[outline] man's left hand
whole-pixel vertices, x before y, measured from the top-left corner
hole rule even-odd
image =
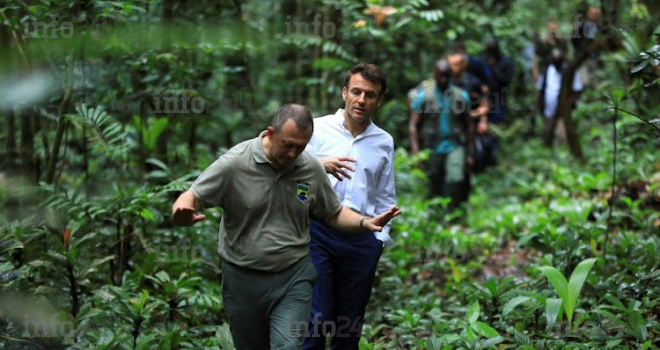
[[[383,227],[393,218],[401,214],[401,212],[395,205],[387,211],[376,216],[372,218],[368,218],[363,221],[363,226],[370,231],[382,231]]]

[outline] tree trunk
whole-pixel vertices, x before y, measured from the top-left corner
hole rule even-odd
[[[14,111],[10,109],[8,109],[5,114],[5,151],[6,149],[5,157],[5,164],[2,165],[7,172],[12,173],[16,171],[17,169],[16,159],[17,155],[16,132],[15,118]]]
[[[324,70],[322,74],[322,83],[323,89],[321,97],[321,108],[329,113],[334,113],[339,106],[342,106],[341,93],[341,89],[344,77],[343,72],[339,74],[332,73],[328,70]],[[342,47],[342,34],[346,34],[341,32],[343,23],[342,22],[341,11],[335,8],[330,7],[328,10],[329,16],[329,21],[336,24],[336,29],[335,36],[331,40],[339,46]],[[331,94],[329,91],[328,86],[334,85],[339,86],[339,90]],[[325,52],[322,57],[326,57]]]
[[[303,50],[295,50],[294,57],[294,75],[292,81],[296,82],[294,85],[293,101],[302,101],[303,97],[303,90],[298,82],[298,79],[303,76],[303,58],[302,54]],[[304,10],[302,0],[296,0],[296,14],[295,18],[300,22],[304,22]],[[305,35],[309,33],[297,33],[297,29],[295,35]]]
[[[31,180],[38,181],[37,171],[36,171],[34,155],[34,116],[32,110],[24,110],[21,115],[21,137],[20,154],[22,169],[21,173],[27,176]]]
[[[602,34],[605,38],[596,40],[587,45],[584,49],[568,66],[562,75],[561,89],[560,89],[558,109],[558,118],[564,121],[567,140],[571,154],[576,158],[580,160],[584,160],[576,124],[572,118],[571,114],[573,106],[571,105],[572,83],[577,70],[592,52],[602,49],[607,49],[612,50],[620,46],[612,32],[603,32]],[[617,23],[616,12],[618,8],[618,0],[615,0],[610,11],[603,11],[603,13],[608,13],[613,23]]]
[[[69,55],[66,60],[66,69],[64,93],[62,101],[59,106],[58,111],[58,117],[56,134],[50,158],[48,164],[46,182],[50,184],[56,181],[55,177],[59,158],[60,149],[62,145],[62,140],[68,124],[64,116],[64,114],[68,108],[71,101],[73,86],[73,78],[74,80],[73,72],[75,63],[72,55]]]
[[[35,166],[34,149],[34,144],[35,130],[34,125],[35,121],[34,112],[29,109],[23,110],[19,112],[20,118],[20,149],[17,150],[16,145],[15,115],[12,109],[14,106],[9,106],[7,113],[7,138],[6,142],[7,150],[7,159],[16,166],[16,159],[20,157],[20,168],[15,171],[24,175],[31,180],[38,181],[38,172]],[[0,49],[4,49],[9,50],[11,40],[13,42],[21,60],[22,66],[26,73],[31,72],[31,65],[23,47],[23,41],[21,36],[15,30],[9,30],[8,26],[0,25]],[[7,21],[8,19],[4,12],[0,12],[1,18]],[[12,148],[15,154],[12,158],[9,152]],[[20,14],[24,15],[23,10]],[[13,169],[9,168],[10,172]]]
[[[252,80],[248,49],[247,47],[249,31],[250,30],[245,21],[241,2],[237,0],[233,0],[237,18],[237,22],[240,23],[242,44],[238,56],[232,59],[245,69],[236,73],[238,76],[236,80],[239,85],[227,84],[225,90],[228,95],[232,89],[236,95],[236,101],[240,108],[244,120],[249,119],[252,114],[252,108],[256,105],[255,94],[255,89]],[[233,145],[234,141],[232,137],[232,130],[225,130],[225,146],[230,147]],[[244,103],[240,103],[241,94],[244,88],[247,95]],[[223,97],[232,100],[230,96]],[[238,85],[239,89],[234,88]]]
[[[5,124],[5,162],[1,166],[8,172],[15,172],[17,165],[16,159],[17,155],[16,133],[15,116],[12,106],[8,106],[4,112]],[[11,36],[8,27],[4,25],[0,25],[0,51],[5,52],[9,52],[10,48]]]
[[[571,114],[573,107],[571,103],[572,83],[577,69],[586,58],[586,55],[580,55],[581,59],[577,59],[570,63],[568,67],[565,71],[562,76],[561,88],[559,96],[558,113],[558,120],[561,119],[564,123],[566,131],[566,136],[570,151],[573,156],[580,160],[583,160],[583,155],[576,128],[577,126],[572,119]],[[554,128],[550,132],[554,133]]]

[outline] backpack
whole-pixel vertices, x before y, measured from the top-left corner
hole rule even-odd
[[[491,134],[476,134],[474,141],[475,144],[473,158],[474,156],[474,163],[473,170],[476,174],[482,172],[489,167],[497,165],[496,151],[499,147],[499,142],[496,136]]]
[[[415,90],[419,93],[424,92],[424,99],[425,105],[418,107],[422,116],[420,131],[420,139],[423,148],[430,148],[434,149],[442,139],[439,131],[440,115],[440,102],[437,98],[435,92],[436,83],[434,79],[428,79],[419,84]],[[468,120],[467,114],[469,106],[462,96],[462,89],[454,86],[450,86],[452,97],[452,104],[449,115],[450,127],[449,133],[445,138],[459,144],[464,144],[466,140],[464,131]]]

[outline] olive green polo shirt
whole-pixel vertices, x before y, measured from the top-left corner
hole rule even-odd
[[[327,177],[323,167],[315,157],[305,151],[293,162],[279,171],[272,167],[264,152],[262,143],[263,131],[259,137],[243,142],[233,147],[211,165],[195,180],[190,189],[204,207],[223,207],[223,213],[220,224],[218,250],[222,258],[236,265],[252,269],[273,272],[285,269],[309,253],[309,224],[310,214],[319,219],[324,219],[332,216],[339,212],[341,205]]]

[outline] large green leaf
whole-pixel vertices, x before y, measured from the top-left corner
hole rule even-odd
[[[429,339],[428,337],[426,344],[428,349],[431,350],[440,350],[441,348],[442,342],[437,338],[433,336],[432,335]]]
[[[97,267],[107,262],[108,261],[115,259],[115,255],[111,255],[103,258],[96,259],[89,264],[86,270],[78,276],[76,277],[83,277],[90,273],[95,272],[97,271]]]
[[[154,334],[146,334],[148,335],[143,335],[138,338],[135,349],[138,350],[144,350],[153,349],[154,344],[152,344],[156,339],[156,335]]]
[[[579,294],[588,275],[596,260],[594,257],[580,262],[571,275],[568,287],[568,298],[564,300],[564,307],[569,324],[571,325],[573,313],[577,305]]]
[[[541,271],[548,279],[561,299],[566,301],[568,298],[568,283],[564,276],[556,268],[549,266],[538,267]]]
[[[494,329],[487,324],[482,322],[475,322],[474,326],[476,331],[480,334],[487,338],[491,338],[500,336],[499,335],[499,333]]]
[[[10,243],[8,242],[3,242],[3,246],[1,251],[0,252],[3,255],[12,250],[21,249],[25,248],[24,247],[23,243],[17,240],[12,240],[14,241]]]
[[[480,312],[480,307],[477,301],[471,305],[466,314],[469,325],[474,323],[478,320]]]
[[[552,327],[555,323],[561,311],[562,300],[557,298],[548,298],[546,301],[546,320],[548,327]]]
[[[498,344],[503,342],[504,338],[500,336],[496,336],[485,340],[478,343],[477,349],[490,349],[494,347]]]
[[[646,328],[646,325],[642,316],[639,310],[634,310],[629,313],[630,330],[632,335],[640,341],[645,341],[648,337],[648,332]]]
[[[622,302],[617,298],[611,295],[612,294],[607,294],[605,297],[606,301],[607,300],[613,305],[617,308],[621,310],[625,310],[626,308]]]
[[[543,266],[539,268],[553,286],[562,301],[569,325],[572,324],[572,320],[573,314],[577,305],[578,297],[584,283],[592,267],[596,260],[594,257],[580,262],[573,272],[570,278],[570,282],[567,282],[564,276],[556,268],[549,266]],[[546,306],[550,305],[552,303],[546,303]]]
[[[612,93],[612,98],[615,103],[619,103],[623,98],[625,94],[625,90],[624,90],[620,88],[616,88]]]
[[[504,306],[502,312],[503,317],[513,311],[513,309],[519,305],[531,300],[535,300],[533,298],[525,296],[518,296],[508,301]]]
[[[142,132],[144,145],[148,149],[154,149],[159,136],[164,132],[168,125],[168,119],[164,118],[160,118],[147,126],[143,126],[141,132]]]

